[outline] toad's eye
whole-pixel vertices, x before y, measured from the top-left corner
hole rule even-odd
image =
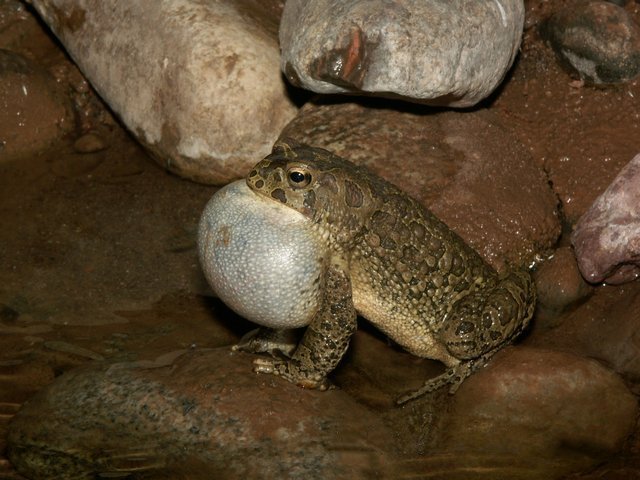
[[[311,175],[302,171],[298,169],[293,169],[288,172],[288,176],[289,182],[293,187],[299,188],[307,186],[311,180]]]

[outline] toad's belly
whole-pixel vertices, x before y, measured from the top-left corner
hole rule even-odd
[[[448,362],[449,355],[438,345],[431,326],[438,321],[422,307],[412,305],[406,294],[405,287],[401,285],[397,285],[388,289],[375,288],[375,284],[372,280],[372,269],[360,263],[352,264],[351,277],[353,302],[358,313],[369,321],[389,337],[415,356],[441,359]]]

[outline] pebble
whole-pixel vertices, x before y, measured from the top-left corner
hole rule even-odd
[[[90,132],[83,135],[76,140],[73,145],[74,150],[78,153],[85,154],[98,152],[108,148],[108,146],[102,137],[96,133]]]
[[[565,246],[557,249],[551,258],[544,262],[535,273],[535,279],[538,296],[537,314],[535,324],[536,328],[543,325],[547,328],[554,326],[561,313],[583,301],[593,292],[593,288],[583,278],[578,268],[576,260],[571,247]]]

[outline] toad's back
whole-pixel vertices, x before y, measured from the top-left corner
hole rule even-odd
[[[455,303],[470,293],[496,282],[497,276],[494,270],[456,234],[419,203],[391,185],[382,186],[376,181],[371,181],[371,173],[358,174],[360,183],[367,182],[370,186],[366,190],[374,197],[376,208],[362,220],[362,232],[354,246],[350,262],[354,304],[359,312],[392,338],[413,353],[420,356],[431,356],[436,346],[432,336],[439,331]]]

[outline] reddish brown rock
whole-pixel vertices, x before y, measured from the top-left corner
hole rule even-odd
[[[584,299],[593,292],[593,288],[585,282],[580,273],[572,249],[568,247],[561,247],[554,252],[553,256],[542,264],[534,274],[538,297],[538,309],[535,326],[539,327],[543,322],[545,327],[553,326],[559,314]]]
[[[284,130],[281,136],[294,138],[308,144],[325,148],[356,163],[362,164],[418,199],[483,255],[494,266],[500,270],[507,263],[531,263],[537,254],[549,248],[555,243],[560,231],[555,198],[542,171],[533,165],[527,151],[498,123],[490,112],[485,110],[464,113],[448,112],[435,113],[417,108],[404,111],[397,110],[397,104],[371,102],[365,105],[353,103],[308,104]]]
[[[543,347],[554,348],[601,360],[629,381],[637,384],[640,380],[640,316],[640,282],[636,281],[620,286],[598,287],[590,299],[575,309],[567,312],[555,321],[561,326],[547,332],[533,335],[527,340],[527,344]]]
[[[184,473],[196,468],[198,478],[250,479],[297,478],[369,478],[380,475],[384,469],[386,444],[391,436],[376,417],[339,391],[322,392],[305,390],[273,376],[258,376],[251,371],[251,356],[224,349],[178,352],[156,361],[94,366],[69,372],[28,402],[12,421],[8,441],[10,459],[19,472],[31,478],[55,478],[59,480],[92,476],[110,477],[134,472],[155,478],[168,472]]]
[[[510,458],[537,457],[541,464],[561,455],[566,468],[595,466],[599,460],[617,452],[634,429],[637,412],[637,401],[619,377],[596,361],[565,353],[522,347],[509,347],[498,354],[486,368],[469,378],[453,398],[450,411],[442,430],[441,448],[467,453],[502,455]]]
[[[611,284],[617,284],[635,280],[640,276],[640,155],[636,155],[621,171],[604,193],[599,196],[587,212],[580,218],[571,237],[582,274],[591,283],[605,282]]]
[[[491,109],[530,151],[536,163],[544,166],[553,189],[562,203],[563,219],[570,228],[613,180],[618,173],[638,151],[638,144],[630,139],[640,138],[640,122],[638,116],[640,109],[640,81],[636,79],[616,88],[591,88],[574,79],[561,68],[552,49],[540,39],[537,28],[532,28],[525,32],[522,49],[509,80],[491,105]],[[564,0],[552,1],[528,0],[528,12],[538,6],[539,16],[547,16],[570,2]],[[640,10],[634,2],[629,2],[626,8],[635,23],[640,24]]]

